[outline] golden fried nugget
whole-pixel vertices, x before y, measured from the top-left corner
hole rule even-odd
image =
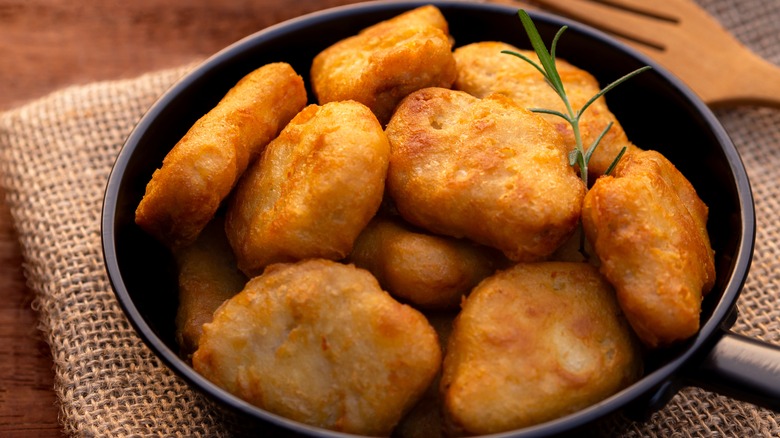
[[[338,259],[346,257],[352,249],[355,239],[377,211],[382,201],[389,155],[389,144],[380,124],[368,108],[354,101],[328,103],[322,106],[310,105],[294,118],[268,147],[262,157],[249,169],[237,186],[229,205],[226,230],[241,269],[250,276],[259,273],[265,265],[277,262],[287,262],[316,257]]]
[[[222,303],[242,290],[248,279],[238,270],[235,259],[224,232],[224,221],[222,215],[217,215],[204,229],[195,241],[190,245],[177,249],[174,254],[178,269],[178,297],[179,301],[175,321],[176,328],[175,335],[182,356],[188,359],[198,346],[203,324],[211,321],[214,312]]]
[[[505,260],[500,253],[490,248],[475,244],[467,240],[435,235],[414,229],[400,220],[378,216],[373,219],[358,237],[349,258],[350,262],[371,272],[378,280],[382,287],[395,297],[419,308],[434,309],[449,309],[458,307],[462,297],[468,294],[477,283],[494,272]]]
[[[690,182],[659,152],[645,151],[623,159],[615,170],[614,175],[600,178],[586,196],[583,208],[583,226],[601,264],[601,271],[617,290],[618,300],[631,325],[645,344],[651,347],[662,346],[686,339],[698,331],[702,296],[712,288],[715,278],[714,257],[706,227],[708,207],[700,200]]]
[[[489,41],[470,44],[456,49],[454,54],[458,68],[458,78],[452,87],[482,98],[492,93],[499,93],[510,97],[526,108],[540,108],[551,109],[566,113],[566,109],[561,99],[549,85],[539,71],[523,60],[514,56],[501,53],[502,50],[509,50],[523,54],[533,60],[538,59],[533,51],[522,50],[505,43]],[[605,172],[624,146],[627,154],[640,150],[629,141],[617,118],[611,113],[603,97],[592,104],[583,115],[579,124],[584,146],[589,147],[611,121],[614,125],[600,142],[589,163],[589,174],[594,178]],[[598,82],[591,74],[558,58],[556,64],[572,107],[576,111],[601,90]],[[544,114],[545,119],[554,125],[563,136],[569,149],[573,149],[576,144],[571,126],[566,120],[554,115]]]
[[[440,369],[441,353],[436,333],[421,313],[396,301],[380,288],[375,279],[365,270],[322,259],[310,259],[296,264],[277,264],[269,266],[262,275],[251,280],[243,291],[231,299],[216,312],[212,322],[205,325],[200,347],[193,357],[193,368],[214,383],[241,398],[269,411],[303,423],[344,432],[376,436],[387,436],[406,411],[416,403]]]
[[[517,265],[484,280],[466,300],[450,337],[444,361],[441,387],[444,398],[445,427],[452,434],[490,434],[531,426],[572,413],[605,399],[633,382],[640,376],[642,365],[638,345],[616,302],[613,289],[594,267],[586,263],[543,262]]]
[[[136,211],[136,224],[171,248],[191,243],[212,218],[223,200],[229,193],[242,173],[263,149],[306,103],[307,97],[302,78],[286,63],[273,63],[261,67],[242,78],[211,111],[198,120],[166,156],[160,169],[156,170]]]
[[[577,225],[585,189],[582,182],[568,163],[562,138],[542,117],[522,108],[506,96],[494,95],[480,99],[463,92],[437,88],[427,88],[411,94],[399,106],[385,130],[391,145],[391,155],[386,187],[401,215],[409,222],[435,233],[468,238],[476,242],[497,248],[513,261],[533,261],[548,256],[571,235]]]
[[[358,34],[340,41],[321,52],[314,58],[311,70],[312,87],[319,103],[351,99],[367,105],[383,124],[387,122],[398,102],[405,96],[413,91],[429,86],[450,87],[456,77],[456,67],[452,52],[452,44],[446,20],[436,6],[427,5],[399,15],[391,19],[366,28]]]

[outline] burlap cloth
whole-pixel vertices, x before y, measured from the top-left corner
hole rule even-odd
[[[69,88],[0,115],[0,172],[23,253],[26,276],[54,362],[55,390],[60,402],[60,421],[65,434],[80,436],[225,436],[217,414],[148,350],[126,320],[110,288],[103,265],[99,230],[103,191],[112,163],[130,130],[157,97],[192,66],[151,73],[131,80],[104,82]],[[769,108],[741,107],[716,112],[741,153],[753,185],[757,208],[758,232],[754,262],[738,304],[740,312],[734,331],[780,345],[780,112]],[[620,432],[628,436],[780,436],[780,414],[695,388],[685,388],[646,423],[625,422]],[[700,0],[701,4],[753,50],[780,65],[780,2],[769,0]]]

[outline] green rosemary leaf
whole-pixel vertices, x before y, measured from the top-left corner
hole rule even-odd
[[[532,46],[538,57],[541,64],[546,72],[546,76],[553,86],[560,96],[564,94],[563,85],[560,76],[559,76],[553,59],[545,46],[543,41],[534,24],[527,12],[522,9],[518,11],[518,15],[528,36]]]
[[[600,134],[593,142],[592,144],[587,150],[585,154],[585,160],[589,163],[591,157],[596,148],[602,139],[611,128],[613,126],[613,122],[611,120]]]
[[[564,119],[570,122],[571,122],[570,117],[567,115],[561,112],[554,110],[543,108],[529,108],[527,109],[533,112],[538,113],[539,113],[555,115]]]
[[[614,81],[605,87],[592,97],[582,106],[578,112],[577,117],[578,117],[594,102],[599,98],[614,88],[618,85],[635,76],[639,74],[652,68],[651,66],[645,66],[633,71]]]
[[[554,37],[551,45],[551,49],[550,54],[554,62],[556,58],[556,50],[558,41],[561,36],[566,29],[567,31],[568,27],[567,26],[563,26],[559,30]],[[557,66],[553,61],[553,65],[555,69],[557,75]]]
[[[625,153],[627,149],[626,147],[623,147],[620,152],[615,158],[608,168],[607,169],[604,174],[609,175],[616,166],[622,157]]]

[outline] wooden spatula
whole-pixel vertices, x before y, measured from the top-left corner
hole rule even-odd
[[[704,102],[713,107],[740,104],[762,105],[780,107],[780,67],[766,61],[749,50],[724,29],[716,20],[691,0],[669,0],[657,1],[635,0],[527,0],[530,6],[574,19],[602,30],[613,35],[650,56],[685,82]],[[520,8],[527,3],[502,0],[499,3],[514,3]]]

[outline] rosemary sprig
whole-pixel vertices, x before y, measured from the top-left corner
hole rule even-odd
[[[598,99],[618,85],[634,76],[651,68],[649,65],[636,70],[616,80],[605,87],[592,97],[578,110],[574,110],[568,98],[562,81],[556,67],[555,54],[558,41],[568,26],[563,26],[556,34],[553,39],[550,50],[548,51],[536,27],[527,12],[521,9],[518,12],[519,17],[539,60],[539,64],[519,52],[507,50],[501,52],[518,57],[534,66],[543,76],[547,82],[563,101],[566,109],[566,113],[550,109],[540,108],[530,108],[531,111],[555,115],[564,119],[572,126],[575,142],[575,147],[569,154],[569,165],[579,167],[581,178],[588,188],[588,164],[593,153],[602,139],[612,126],[611,121],[587,149],[583,145],[579,124],[580,119],[587,108]],[[625,146],[608,167],[607,174],[613,169],[626,150]]]

